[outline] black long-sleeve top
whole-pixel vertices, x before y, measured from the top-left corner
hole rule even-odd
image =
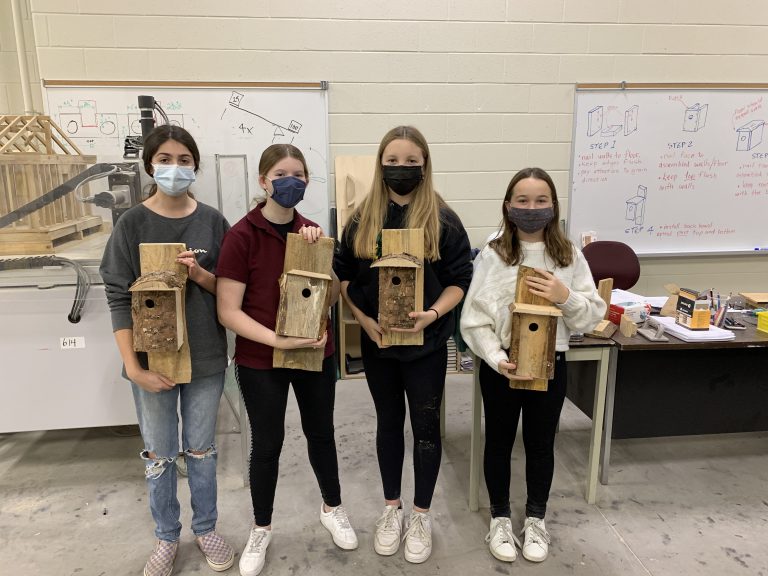
[[[456,286],[466,293],[472,277],[472,267],[469,238],[459,218],[447,205],[440,210],[440,259],[434,262],[424,260],[424,310],[431,308],[447,286]],[[370,267],[373,260],[355,257],[352,243],[357,229],[357,222],[350,221],[345,229],[334,258],[334,270],[341,281],[348,281],[347,294],[354,304],[369,317],[378,319],[378,271]],[[378,350],[381,357],[395,357],[401,360],[411,360],[427,355],[445,344],[455,329],[454,311],[450,311],[425,328],[423,346],[397,346]],[[384,225],[385,229],[401,229],[405,227],[408,205],[402,206],[390,201]]]

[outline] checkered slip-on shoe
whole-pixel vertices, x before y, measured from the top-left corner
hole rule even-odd
[[[154,550],[147,562],[144,568],[143,576],[168,576],[171,574],[178,547],[178,541],[171,542],[162,540],[158,540]]]
[[[234,559],[234,551],[232,547],[224,541],[225,540],[214,531],[213,531],[201,537],[196,538],[197,545],[205,556],[208,564],[213,570],[218,572],[227,570],[233,565]]]

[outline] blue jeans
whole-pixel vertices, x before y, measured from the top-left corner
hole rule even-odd
[[[182,440],[187,466],[192,508],[192,530],[196,536],[201,536],[214,530],[217,518],[217,499],[215,430],[218,408],[224,385],[224,371],[212,375],[193,379],[190,383],[177,385],[173,389],[156,393],[149,392],[132,383],[133,393],[141,432],[145,447],[140,456],[146,463],[145,473],[149,495],[150,509],[156,525],[155,535],[159,539],[172,542],[178,540],[181,532],[180,507],[177,495],[177,475],[175,460],[179,452],[177,405],[180,399],[182,426]],[[154,453],[155,458],[150,458],[149,453]]]

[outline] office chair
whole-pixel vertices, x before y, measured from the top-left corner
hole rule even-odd
[[[613,241],[595,241],[586,245],[581,251],[588,263],[596,285],[604,278],[614,278],[613,287],[625,290],[631,289],[636,283],[640,275],[640,264],[637,256],[631,247],[621,242]]]

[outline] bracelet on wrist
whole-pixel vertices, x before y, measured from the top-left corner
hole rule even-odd
[[[428,311],[433,311],[436,315],[436,320],[440,318],[440,315],[438,311],[434,308],[430,307],[429,309],[428,307]]]

